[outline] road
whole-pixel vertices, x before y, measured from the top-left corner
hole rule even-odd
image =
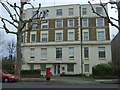
[[[82,83],[76,82],[78,83],[72,82],[74,83],[70,82],[71,83],[67,82],[62,82],[50,81],[47,81],[43,82],[18,82],[6,83],[2,83],[2,88],[118,88],[120,85],[120,84],[108,84],[94,83]]]

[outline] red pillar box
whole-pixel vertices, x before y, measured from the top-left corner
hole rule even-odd
[[[50,68],[46,68],[46,80],[50,80]]]

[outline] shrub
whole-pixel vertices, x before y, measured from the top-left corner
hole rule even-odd
[[[92,68],[92,72],[93,76],[97,75],[101,76],[114,75],[120,75],[120,67],[114,66],[111,64],[99,64],[97,65]]]

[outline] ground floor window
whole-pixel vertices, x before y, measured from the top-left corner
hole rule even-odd
[[[70,72],[74,72],[74,64],[67,64],[67,71]]]
[[[46,71],[46,64],[42,64],[40,65],[41,71]]]
[[[30,66],[30,70],[34,70],[34,64],[31,64]]]
[[[85,64],[84,67],[85,72],[89,72],[89,64]]]

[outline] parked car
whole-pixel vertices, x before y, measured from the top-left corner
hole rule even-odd
[[[16,75],[7,73],[8,72],[2,72],[4,71],[1,72],[0,70],[0,80],[4,81],[2,82],[7,82],[18,81],[19,79],[20,78]]]

